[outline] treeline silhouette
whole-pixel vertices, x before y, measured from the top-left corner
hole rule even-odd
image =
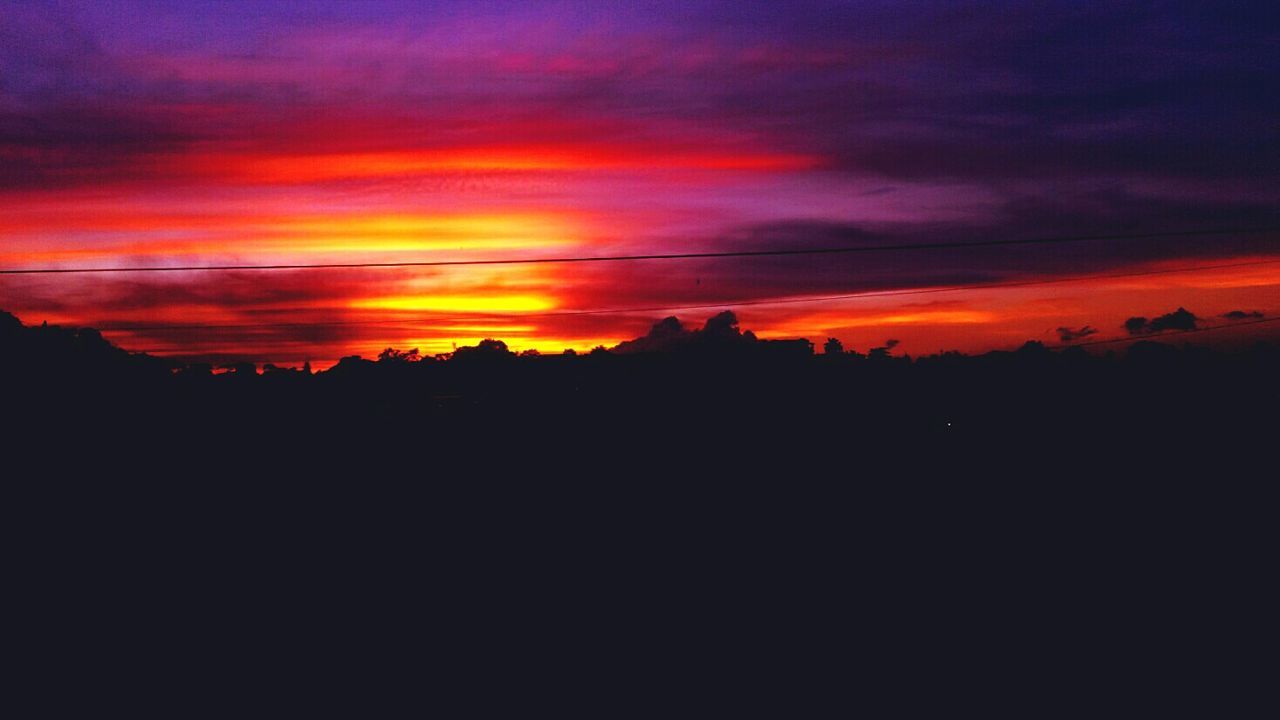
[[[1088,352],[1076,346],[1054,351],[1035,341],[1018,350],[971,356],[950,352],[915,358],[893,354],[893,342],[864,354],[846,350],[833,338],[818,353],[807,340],[760,340],[726,311],[694,329],[669,316],[642,337],[588,353],[514,353],[498,339],[436,357],[390,347],[376,359],[346,357],[325,372],[272,366],[187,364],[119,349],[92,329],[23,326],[13,315],[0,315],[0,373],[12,423],[35,434],[105,436],[128,431],[159,436],[234,437],[244,442],[332,433],[350,441],[412,438],[436,446],[482,445],[557,448],[564,457],[647,447],[655,442],[686,443],[710,442],[789,452],[876,451],[882,441],[959,444],[1011,454],[1030,438],[1038,445],[1086,437],[1148,455],[1180,450],[1171,439],[1240,438],[1274,427],[1277,347],[1263,342],[1235,353],[1141,339],[1122,352]]]

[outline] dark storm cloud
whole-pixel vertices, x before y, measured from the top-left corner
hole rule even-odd
[[[606,293],[641,305],[680,302],[709,302],[732,297],[747,299],[793,294],[830,294],[889,291],[908,288],[1016,282],[1084,274],[1105,274],[1119,266],[1181,258],[1212,264],[1219,258],[1276,253],[1280,232],[1224,234],[1183,237],[1158,233],[1202,230],[1280,226],[1280,211],[1261,203],[1162,200],[1113,189],[1048,197],[1020,196],[1005,203],[991,221],[876,224],[804,220],[776,221],[743,227],[702,241],[697,249],[739,251],[887,247],[1075,237],[1153,234],[1149,237],[1013,245],[891,250],[811,255],[719,258],[676,264],[636,263],[624,268],[584,268],[577,278],[584,294]],[[631,276],[646,282],[629,282]]]
[[[306,272],[187,272],[131,277],[127,274],[87,276],[80,279],[72,294],[56,276],[7,276],[0,279],[0,291],[6,297],[21,298],[22,305],[31,310],[54,313],[83,307],[87,301],[99,312],[126,311],[154,311],[174,306],[185,307],[202,306],[222,308],[239,313],[251,313],[258,309],[267,314],[277,313],[282,306],[298,308],[324,301],[341,304],[351,299],[367,297],[371,279],[387,286],[407,277],[430,277],[430,274],[383,272],[378,273],[346,270],[323,270]]]
[[[109,108],[80,105],[43,109],[27,112],[0,112],[0,190],[54,189],[95,184],[117,185],[140,180],[177,180],[176,176],[156,166],[167,155],[181,151],[196,139],[195,135],[175,128],[158,115],[145,115],[136,111],[114,111]]]

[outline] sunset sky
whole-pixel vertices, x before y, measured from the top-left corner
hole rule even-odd
[[[402,262],[721,252],[1280,227],[1280,25],[1276,3],[875,2],[136,2],[99,0],[0,4],[0,270]],[[1093,328],[1089,340],[1124,338],[1126,317],[1163,315],[1182,305],[1214,326],[1231,310],[1280,315],[1280,232],[800,256],[428,267],[0,275],[0,307],[30,323],[92,325],[126,349],[205,359],[323,365],[390,346],[434,353],[494,336],[519,349],[589,349],[634,337],[668,314],[695,324],[727,308],[761,337],[839,338],[857,350],[899,340],[895,352],[975,351],[1063,341],[1059,328]]]

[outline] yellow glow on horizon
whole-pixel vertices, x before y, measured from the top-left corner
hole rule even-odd
[[[389,346],[407,348],[417,347],[425,354],[431,355],[450,352],[458,347],[475,346],[483,339],[498,339],[506,343],[511,351],[517,353],[533,349],[544,355],[557,355],[570,348],[579,353],[586,353],[598,346],[613,347],[627,338],[609,337],[572,338],[542,337],[520,337],[496,336],[492,334],[469,334],[461,336],[419,337],[391,342]],[[382,343],[383,348],[388,343]]]
[[[500,325],[467,324],[463,325],[427,325],[415,327],[419,330],[428,330],[436,332],[458,332],[472,334],[487,333],[489,337],[494,337],[494,334],[509,333],[522,335],[536,332],[539,327],[532,325]]]
[[[889,325],[930,323],[939,324],[966,324],[990,322],[997,318],[992,312],[954,310],[956,311],[931,311],[898,313],[868,318],[859,318],[846,326],[852,327],[885,324]]]
[[[951,310],[894,311],[869,314],[862,314],[830,312],[793,318],[756,330],[758,336],[771,338],[808,336],[835,329],[901,325],[929,325],[978,324],[995,322],[1001,318],[996,313],[985,311],[955,309]]]
[[[512,247],[543,247],[571,245],[578,234],[566,218],[557,215],[512,213],[505,214],[427,215],[423,214],[373,215],[349,217],[285,219],[263,229],[280,236],[277,245],[313,251],[348,250],[375,251],[430,250],[491,250]]]
[[[249,256],[264,255],[286,258],[301,254],[360,254],[487,251],[562,248],[582,243],[584,234],[572,213],[546,212],[479,213],[422,213],[351,215],[268,216],[237,220],[229,217],[223,226],[203,226],[198,236],[190,239],[132,240],[101,243],[90,246],[48,248],[14,251],[0,250],[0,261],[18,265],[103,258],[211,255],[221,258],[238,257],[250,262]],[[159,232],[186,230],[158,225],[149,229]]]
[[[539,295],[425,295],[418,295],[360,299],[352,302],[351,307],[361,309],[405,311],[484,313],[513,313],[545,311],[556,306],[550,297]]]
[[[762,318],[755,321],[752,330],[761,339],[813,338],[827,336],[844,331],[857,330],[881,327],[885,328],[909,326],[959,326],[997,323],[1003,318],[999,313],[964,309],[896,310],[885,310],[876,312],[839,311],[835,310],[779,319],[772,321]]]

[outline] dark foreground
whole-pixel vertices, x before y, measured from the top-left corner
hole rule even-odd
[[[1147,341],[1134,344],[1123,353],[1089,354],[1077,347],[1057,352],[1031,342],[1016,352],[907,358],[876,352],[815,355],[804,341],[757,341],[726,313],[701,331],[686,332],[673,317],[619,350],[585,355],[515,356],[497,341],[459,350],[450,358],[423,358],[390,351],[377,361],[348,358],[326,372],[236,365],[225,372],[122,351],[91,330],[22,326],[11,316],[0,317],[0,384],[6,400],[5,426],[11,442],[46,448],[61,462],[111,458],[132,469],[197,474],[234,461],[234,475],[309,476],[345,468],[366,474],[385,461],[387,472],[417,471],[435,477],[512,472],[565,479],[641,475],[709,478],[740,470],[798,479],[866,477],[872,469],[985,476],[1028,471],[1098,477],[1127,467],[1170,466],[1187,473],[1198,458],[1220,468],[1259,450],[1274,435],[1280,349],[1268,343],[1233,353]]]
[[[107,704],[140,698],[152,710],[243,708],[239,701],[207,690],[210,676],[350,714],[385,714],[409,691],[421,704],[484,717],[511,707],[587,715],[724,714],[737,707],[793,717],[859,708],[910,717],[940,707],[1016,714],[1107,709],[1130,715],[1161,705],[1221,714],[1243,703],[1274,608],[1276,348],[1228,354],[1148,343],[1111,358],[1030,346],[1016,353],[910,360],[767,351],[534,357],[479,353],[443,362],[347,362],[330,372],[209,373],[122,353],[91,334],[21,328],[1,352],[10,618],[23,683],[44,683],[52,710],[68,697],[59,676]],[[263,712],[296,711],[288,701]]]

